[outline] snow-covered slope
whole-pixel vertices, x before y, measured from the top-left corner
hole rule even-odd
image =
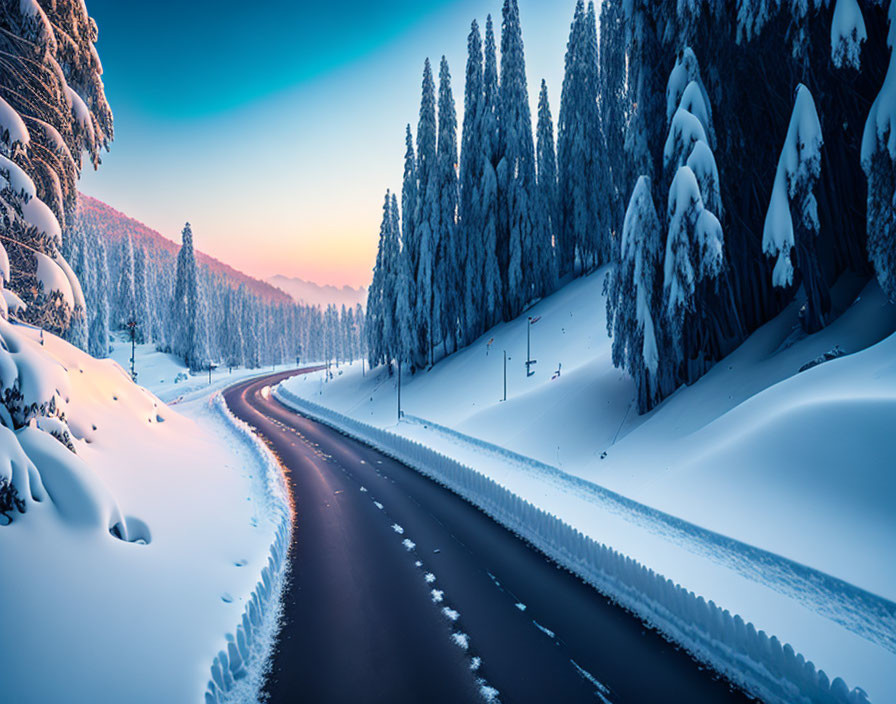
[[[181,358],[169,353],[158,351],[153,343],[136,345],[135,364],[138,384],[150,389],[159,399],[169,404],[179,403],[196,397],[207,396],[242,379],[284,369],[283,365],[258,369],[219,367],[213,370],[210,383],[208,371],[192,375]],[[123,339],[125,335],[119,335],[120,339],[113,340],[111,358],[130,374],[131,364],[131,344]]]
[[[150,392],[133,384],[116,361],[93,359],[54,336],[15,325],[3,333],[15,357],[33,360],[42,372],[35,380],[51,385],[64,407],[75,455],[60,442],[30,426],[15,433],[32,462],[32,489],[38,476],[46,492],[29,492],[26,514],[12,513],[12,523],[0,526],[3,578],[0,582],[0,622],[4,623],[0,650],[0,700],[14,702],[201,702],[219,651],[228,649],[226,634],[235,633],[268,560],[272,544],[282,541],[282,517],[272,502],[269,483],[255,449],[233,432],[206,396],[188,407],[192,420],[166,406]],[[27,468],[27,458],[12,453],[12,474]],[[2,443],[4,452],[16,447],[13,437]]]
[[[835,304],[843,314],[825,330],[807,337],[800,332],[795,303],[692,386],[680,390],[649,415],[636,415],[633,383],[611,365],[602,294],[604,270],[573,283],[529,311],[535,375],[526,377],[526,317],[497,327],[471,346],[422,374],[402,380],[403,421],[396,424],[396,379],[377,369],[363,378],[357,363],[329,383],[313,376],[284,383],[284,389],[357,419],[415,439],[485,473],[524,498],[581,530],[786,641],[823,668],[867,689],[878,702],[896,686],[896,574],[889,556],[896,541],[896,483],[889,468],[896,465],[896,445],[890,437],[896,405],[896,307],[887,304],[876,284],[844,277],[835,289]],[[801,372],[803,366],[831,351],[847,355]],[[688,522],[683,528],[670,519],[652,516],[653,508]],[[507,402],[503,402],[503,350],[507,351]],[[625,499],[620,501],[601,493],[605,487]]]

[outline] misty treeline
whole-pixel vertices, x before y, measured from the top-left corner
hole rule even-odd
[[[520,17],[516,0],[504,0],[499,46],[490,16],[483,34],[474,20],[469,36],[460,138],[448,64],[443,57],[436,76],[426,60],[416,134],[407,126],[404,178],[400,193],[387,193],[366,316],[370,364],[399,363],[418,370],[472,342],[497,322],[510,320],[566,282],[608,264],[605,286],[608,331],[613,339],[613,362],[634,378],[640,411],[649,410],[681,385],[693,383],[752,332],[796,301],[803,335],[825,327],[854,300],[864,282],[874,274],[890,300],[896,300],[896,71],[890,49],[896,41],[896,3],[888,0],[726,1],[617,0],[575,5],[566,52],[555,145],[548,86],[541,82],[534,133],[529,103]]]
[[[72,230],[69,242],[72,264],[84,288],[88,313],[83,323],[76,321],[66,334],[70,341],[98,357],[108,356],[113,332],[128,340],[132,321],[137,344],[153,343],[157,349],[180,356],[193,372],[208,369],[209,364],[231,367],[243,366],[252,368],[298,361],[346,361],[361,358],[364,317],[361,307],[337,309],[332,303],[326,308],[274,301],[251,291],[196,261],[192,229],[188,222],[181,233],[182,244],[177,255],[163,249],[135,244],[131,235],[121,238],[106,230],[116,224],[85,214]]]

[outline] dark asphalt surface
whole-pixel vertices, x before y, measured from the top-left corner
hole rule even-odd
[[[292,375],[292,371],[242,383],[224,391],[230,410],[251,425],[277,454],[286,470],[297,513],[291,557],[292,576],[284,602],[284,623],[266,689],[272,703],[483,702],[483,687],[495,688],[500,702],[696,703],[745,702],[749,699],[591,588],[563,570],[463,500],[413,470],[324,425],[298,415],[261,391]]]

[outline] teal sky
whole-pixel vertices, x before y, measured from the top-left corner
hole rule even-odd
[[[427,55],[436,63],[443,53],[450,63],[458,112],[462,113],[464,61],[470,21],[475,18],[482,24],[490,11],[500,26],[500,0],[294,2],[275,0],[263,3],[159,0],[87,0],[88,10],[99,26],[98,50],[103,63],[107,96],[115,115],[116,138],[98,173],[85,172],[81,189],[176,239],[185,220],[191,221],[199,248],[261,278],[279,273],[331,284],[367,285],[375,253],[383,190],[400,187],[405,123],[416,124],[422,64]],[[532,103],[542,76],[547,79],[556,119],[564,52],[574,1],[520,0]]]

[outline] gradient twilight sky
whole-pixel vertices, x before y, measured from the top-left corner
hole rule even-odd
[[[102,60],[107,95],[115,116],[115,139],[98,172],[85,168],[80,189],[177,240],[184,221],[191,221],[198,248],[260,279],[277,273],[326,284],[368,285],[375,256],[384,189],[401,189],[405,123],[416,129],[423,60],[429,55],[437,72],[442,53],[448,58],[460,123],[462,112],[466,40],[472,18],[483,28],[489,12],[500,29],[501,0],[345,0],[338,2],[203,0],[87,0],[88,10],[99,26],[98,50]],[[534,122],[539,80],[547,79],[554,119],[558,114],[564,52],[575,0],[519,0]]]

